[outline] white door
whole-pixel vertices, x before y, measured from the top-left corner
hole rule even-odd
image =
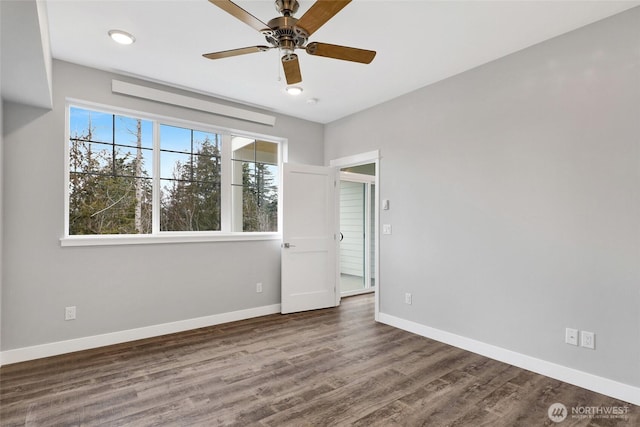
[[[337,269],[336,251],[337,245],[335,219],[335,173],[333,168],[285,163],[283,167],[282,193],[283,204],[281,294],[281,313],[289,313],[336,306],[338,302],[336,295]]]

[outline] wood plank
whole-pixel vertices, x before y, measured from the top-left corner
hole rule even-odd
[[[171,425],[208,426],[227,425],[290,426],[412,426],[417,425],[440,426],[518,426],[551,425],[546,412],[551,403],[560,402],[568,406],[628,406],[629,411],[627,420],[579,419],[566,420],[563,424],[576,426],[640,425],[640,408],[623,402],[400,330],[373,322],[373,294],[344,299],[340,307],[288,315],[273,315],[144,340],[0,367],[0,426],[96,425],[123,426]]]

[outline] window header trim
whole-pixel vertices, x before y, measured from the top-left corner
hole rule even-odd
[[[206,112],[217,115],[271,126],[275,125],[276,118],[273,116],[209,101],[152,88],[125,82],[113,79],[112,82],[112,92],[149,100],[157,102]]]

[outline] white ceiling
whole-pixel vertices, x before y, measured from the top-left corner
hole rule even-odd
[[[299,50],[304,92],[299,98],[286,95],[284,76],[279,82],[280,66],[277,50],[211,61],[202,57],[202,53],[266,44],[260,33],[205,0],[141,0],[133,1],[97,0],[48,0],[47,5],[52,57],[80,64],[140,77],[322,123],[327,123],[564,33],[638,5],[639,1],[443,1],[355,0],[315,33],[310,40],[376,50],[378,56],[368,65],[310,56]],[[249,1],[239,0],[235,2],[264,22],[278,15],[271,0]],[[106,35],[109,29],[122,29],[134,34],[137,40],[132,46],[115,45]],[[311,6],[313,0],[301,0],[298,18]],[[319,101],[313,105],[307,102],[311,97]]]

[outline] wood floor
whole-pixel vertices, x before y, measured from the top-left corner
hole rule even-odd
[[[0,367],[0,426],[210,426],[227,425],[250,426],[492,426],[617,426],[632,427],[640,425],[640,407],[635,406],[402,331],[373,321],[373,295],[345,298],[340,308],[289,315],[274,315],[93,350]],[[583,418],[568,417],[563,423],[554,424],[547,415],[548,407],[557,401],[569,408],[583,406],[608,407],[628,407],[628,419]]]

